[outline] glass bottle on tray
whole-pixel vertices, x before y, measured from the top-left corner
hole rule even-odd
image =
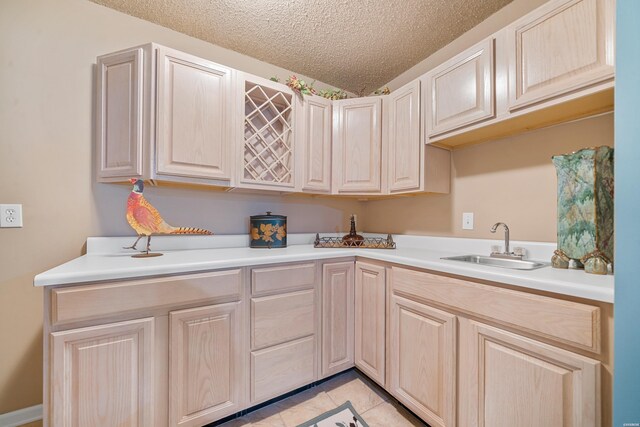
[[[364,236],[357,234],[356,230],[355,215],[351,215],[350,222],[350,232],[342,238],[343,245],[348,246],[361,246],[364,242]]]

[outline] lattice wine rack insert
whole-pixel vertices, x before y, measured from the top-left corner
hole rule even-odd
[[[285,185],[293,184],[293,177],[292,124],[293,120],[292,107],[293,100],[291,95],[263,86],[246,81],[245,86],[244,155],[244,181]]]

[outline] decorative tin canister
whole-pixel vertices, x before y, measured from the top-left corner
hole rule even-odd
[[[614,193],[614,181],[613,148],[604,146],[595,148],[586,148],[570,154],[555,156],[551,159],[556,167],[558,178],[558,206],[557,249],[552,259],[552,265],[557,268],[568,268],[571,260],[579,269],[583,265],[587,273],[607,274],[607,264],[613,263],[614,229],[613,217]]]
[[[286,224],[287,220],[286,216],[278,215],[272,215],[269,210],[266,215],[258,215],[250,217],[250,248],[283,248],[287,247],[287,235]]]

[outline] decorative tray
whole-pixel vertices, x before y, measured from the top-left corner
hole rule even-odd
[[[372,249],[396,249],[396,244],[393,240],[391,234],[388,234],[386,238],[376,237],[365,237],[364,240],[347,242],[343,241],[341,237],[321,237],[317,233],[314,243],[314,248],[350,248],[354,247]]]

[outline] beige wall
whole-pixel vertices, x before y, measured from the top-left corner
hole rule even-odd
[[[489,227],[497,221],[505,222],[511,227],[511,239],[556,242],[556,173],[550,156],[571,152],[584,147],[604,145],[613,146],[613,113],[605,115],[534,131],[453,151],[452,158],[452,184],[451,193],[447,195],[424,195],[412,197],[368,202],[366,208],[365,225],[366,231],[481,238],[496,238],[489,231]],[[462,230],[462,212],[474,212],[475,230]]]
[[[283,78],[291,72],[82,0],[1,0],[0,6],[0,203],[23,203],[25,228],[0,230],[0,342],[0,414],[42,402],[42,291],[31,286],[34,275],[80,255],[87,236],[132,235],[124,217],[125,201],[130,189],[124,186],[93,183],[92,154],[93,65],[97,55],[153,41],[265,77],[276,74]],[[342,225],[347,226],[347,217],[352,211],[360,214],[360,203],[352,201],[257,195],[243,195],[170,188],[147,188],[148,197],[171,223],[209,228],[220,234],[246,233],[249,216],[269,210],[289,216],[290,232],[334,231]]]

